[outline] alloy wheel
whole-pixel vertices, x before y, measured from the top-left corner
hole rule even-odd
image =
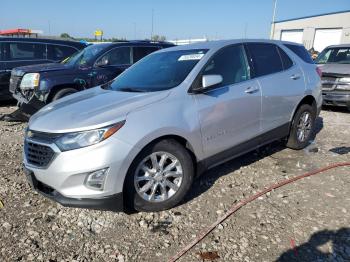
[[[137,167],[134,176],[134,184],[136,192],[145,200],[151,202],[163,202],[174,196],[179,189],[183,180],[183,169],[179,160],[173,155],[167,152],[153,152],[153,153],[144,158]]]
[[[301,142],[303,142],[307,140],[311,132],[312,126],[312,117],[310,113],[308,112],[303,112],[300,117],[299,120],[297,127],[297,139]]]

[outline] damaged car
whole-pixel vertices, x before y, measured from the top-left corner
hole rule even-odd
[[[0,100],[8,100],[13,99],[12,94],[9,90],[11,71],[14,68],[24,66],[47,63],[57,63],[86,47],[86,44],[77,41],[36,38],[8,37],[1,37],[0,40]]]
[[[323,104],[328,105],[346,107],[350,110],[350,44],[344,44],[342,45],[336,45],[327,47],[324,51],[321,52],[316,61],[322,72],[322,84]]]
[[[136,41],[124,42],[104,43],[91,45],[73,55],[59,63],[44,64],[29,66],[19,67],[12,70],[10,84],[10,91],[21,106],[32,114],[45,105],[68,95],[99,85],[103,84],[113,79],[130,66],[147,55],[162,48],[173,46],[173,44],[164,42]]]

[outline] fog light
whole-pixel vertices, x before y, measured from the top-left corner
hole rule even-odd
[[[85,185],[89,188],[96,190],[103,190],[104,186],[105,178],[108,172],[108,168],[106,168],[104,169],[99,170],[89,173],[87,176],[85,181]]]

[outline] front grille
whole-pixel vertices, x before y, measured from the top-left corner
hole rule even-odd
[[[9,88],[10,92],[15,93],[18,87],[18,90],[22,79],[22,77],[20,76],[11,75],[10,84]]]
[[[50,163],[54,156],[54,151],[48,146],[43,145],[35,143],[36,142],[28,141],[26,139],[25,143],[24,148],[27,161],[30,164],[39,167],[45,167]]]
[[[27,136],[28,137],[32,140],[38,141],[43,143],[50,144],[54,142],[55,140],[61,136],[61,134],[49,133],[35,131],[29,130],[28,129]]]
[[[334,90],[337,84],[337,78],[335,77],[329,76],[325,76],[323,77],[322,78],[322,89],[325,90]]]

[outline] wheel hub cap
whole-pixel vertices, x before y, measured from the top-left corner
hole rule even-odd
[[[183,172],[181,164],[175,156],[167,152],[154,152],[142,160],[136,169],[134,177],[134,185],[137,193],[145,200],[151,202],[162,202],[172,197],[179,189],[182,183],[183,177]]]
[[[300,117],[297,127],[297,138],[300,142],[304,142],[308,139],[311,132],[312,126],[312,121],[311,114],[308,112],[304,112]]]

